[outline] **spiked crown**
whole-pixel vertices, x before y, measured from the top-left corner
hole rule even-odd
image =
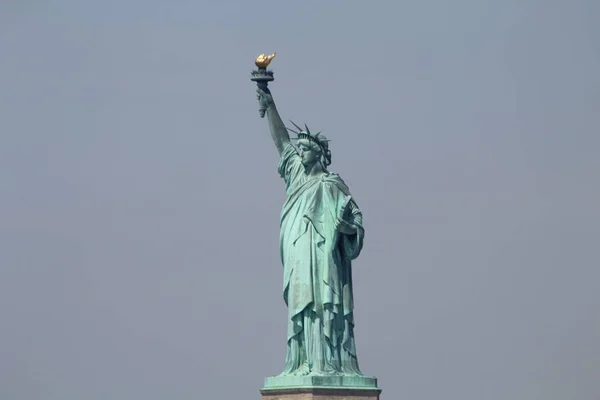
[[[295,126],[297,130],[295,130],[287,127],[285,128],[297,135],[296,140],[307,140],[313,143],[319,147],[323,156],[325,166],[331,164],[331,154],[328,143],[329,141],[320,131],[315,134],[311,132],[306,124],[305,125],[304,129],[303,129],[291,120],[289,121]]]

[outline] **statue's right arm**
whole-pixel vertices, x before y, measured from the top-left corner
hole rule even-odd
[[[266,114],[272,138],[280,156],[286,145],[290,142],[290,138],[286,128],[278,112],[275,104],[271,95],[266,93],[258,88],[258,96],[262,107],[266,108]]]

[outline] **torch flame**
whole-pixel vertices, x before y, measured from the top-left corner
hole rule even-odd
[[[266,68],[274,57],[275,57],[276,53],[266,56],[264,55],[266,54],[261,54],[257,57],[255,61],[255,65],[260,68]]]

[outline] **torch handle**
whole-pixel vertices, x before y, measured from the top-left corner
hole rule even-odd
[[[268,82],[264,82],[258,81],[256,86],[267,94],[271,94],[271,93],[268,87]],[[264,118],[266,112],[266,108],[262,106],[259,109],[259,113],[261,118]]]
[[[257,83],[257,87],[265,92],[265,93],[270,94],[272,94],[271,93],[268,87],[268,82],[262,81],[258,81]]]

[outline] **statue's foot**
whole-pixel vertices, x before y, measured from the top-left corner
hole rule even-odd
[[[334,369],[326,369],[321,371],[320,371],[319,375],[326,376],[332,376],[339,375],[340,373],[340,372]]]
[[[325,369],[313,370],[311,371],[309,375],[312,376],[328,376],[341,375],[340,371],[335,370],[333,367],[325,367]]]
[[[304,362],[293,374],[297,376],[305,376],[310,374],[311,372],[308,362]]]

